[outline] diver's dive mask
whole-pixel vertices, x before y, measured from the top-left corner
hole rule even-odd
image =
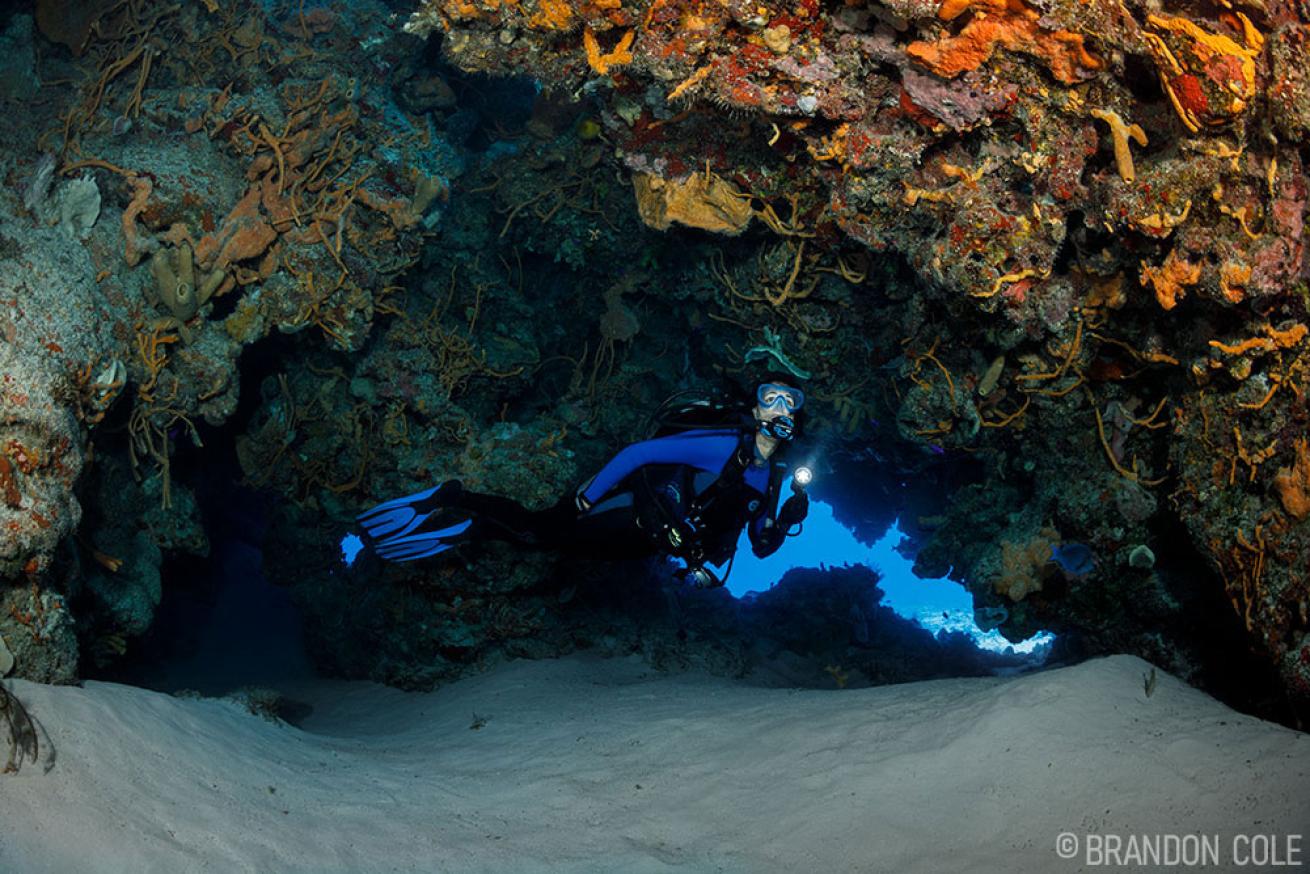
[[[762,420],[759,425],[760,432],[773,439],[783,441],[789,441],[793,438],[795,431],[795,423],[791,416],[784,415],[770,419]]]
[[[757,388],[757,400],[760,407],[766,410],[775,409],[784,409],[788,414],[798,410],[804,405],[804,393],[799,389],[786,385],[774,383],[764,383]]]

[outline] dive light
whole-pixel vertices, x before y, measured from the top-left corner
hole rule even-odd
[[[806,466],[801,466],[796,469],[793,474],[792,485],[792,490],[797,492],[802,491],[809,485],[813,477],[812,469]]]

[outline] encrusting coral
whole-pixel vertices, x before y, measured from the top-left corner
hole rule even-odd
[[[1256,63],[1264,44],[1264,37],[1243,13],[1237,12],[1236,17],[1245,45],[1221,33],[1210,32],[1187,18],[1149,14],[1143,36],[1154,54],[1161,84],[1182,121],[1191,132],[1198,132],[1204,127],[1215,127],[1227,124],[1242,112],[1256,93]],[[1224,0],[1223,6],[1232,7]]]

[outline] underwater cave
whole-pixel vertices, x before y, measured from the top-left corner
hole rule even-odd
[[[0,871],[866,871],[1158,866],[1299,867],[1310,795],[1310,267],[1304,258],[1310,97],[1303,7],[1071,2],[694,4],[682,1],[465,0],[22,0],[0,9],[0,171],[0,741]]]

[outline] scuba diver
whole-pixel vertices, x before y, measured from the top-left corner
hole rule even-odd
[[[625,447],[579,489],[545,510],[532,511],[511,498],[467,491],[458,480],[383,503],[359,515],[364,543],[385,561],[402,562],[433,556],[469,540],[498,540],[529,548],[556,550],[600,558],[643,558],[662,554],[681,559],[685,565],[676,575],[697,588],[718,587],[725,581],[706,565],[732,561],[743,526],[748,530],[753,552],[760,557],[771,555],[807,516],[809,469],[796,469],[790,495],[779,510],[778,500],[788,469],[781,456],[800,430],[804,394],[790,375],[767,373],[758,379],[751,399],[722,397],[675,403],[687,393],[672,396],[654,415],[657,436]]]

